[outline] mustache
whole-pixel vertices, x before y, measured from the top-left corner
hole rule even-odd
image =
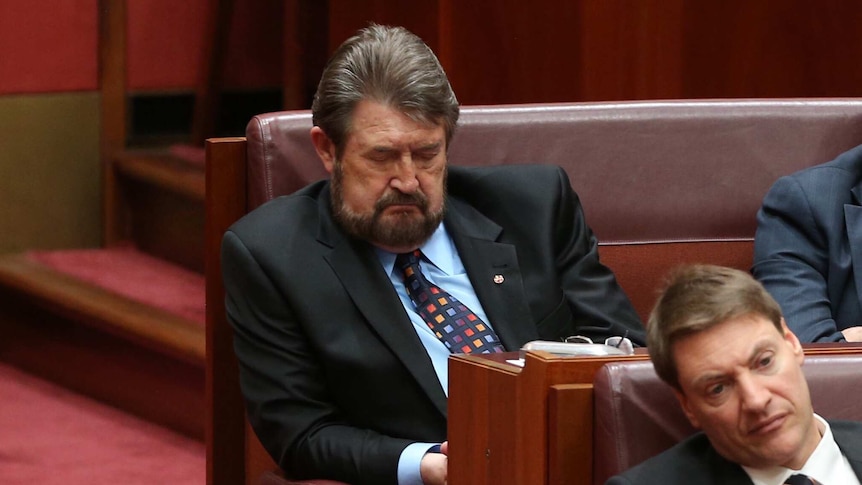
[[[416,205],[421,211],[425,212],[428,207],[428,199],[423,193],[417,192],[410,194],[403,193],[396,190],[385,194],[375,203],[375,211],[379,212],[392,205]]]

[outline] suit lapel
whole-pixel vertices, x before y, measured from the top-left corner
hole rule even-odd
[[[332,220],[328,201],[330,196],[326,193],[321,195],[320,210],[321,222],[318,241],[332,249],[324,257],[367,322],[402,363],[442,414],[446,417],[446,398],[429,358],[389,280],[372,249],[368,244],[345,236]]]
[[[447,230],[454,241],[471,283],[491,323],[506,349],[511,351],[519,349],[525,342],[538,338],[526,300],[523,282],[514,245],[496,241],[503,229],[467,204],[455,199],[449,199],[446,220]]]
[[[858,423],[834,422],[830,421],[829,423],[832,431],[834,440],[848,460],[853,470],[858,477],[862,480],[862,436],[862,427]]]
[[[701,433],[701,438],[707,447],[697,459],[704,468],[704,476],[693,478],[691,483],[704,483],[726,485],[752,485],[752,480],[742,467],[738,464],[730,461],[719,454],[711,444],[705,435]]]
[[[844,204],[845,223],[849,240],[849,245],[852,265],[857,293],[859,301],[862,301],[862,185],[858,185],[851,190],[853,197],[853,204]]]

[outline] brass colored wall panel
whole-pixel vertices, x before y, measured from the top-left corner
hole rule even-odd
[[[99,95],[95,92],[0,97],[0,254],[28,249],[46,249],[99,246],[101,223],[101,191],[99,152]]]

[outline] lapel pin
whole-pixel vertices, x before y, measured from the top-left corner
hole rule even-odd
[[[503,275],[499,274],[495,275],[494,274],[493,281],[494,283],[498,284],[502,284],[504,281],[505,280]]]

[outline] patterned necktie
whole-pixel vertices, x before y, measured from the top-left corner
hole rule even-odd
[[[820,482],[803,474],[795,474],[786,479],[785,485],[820,485]]]
[[[396,264],[403,272],[406,289],[418,313],[438,338],[444,343],[451,353],[488,353],[503,352],[504,350],[495,332],[461,302],[428,280],[422,274],[419,266],[420,250],[409,253],[399,254],[396,258]]]

